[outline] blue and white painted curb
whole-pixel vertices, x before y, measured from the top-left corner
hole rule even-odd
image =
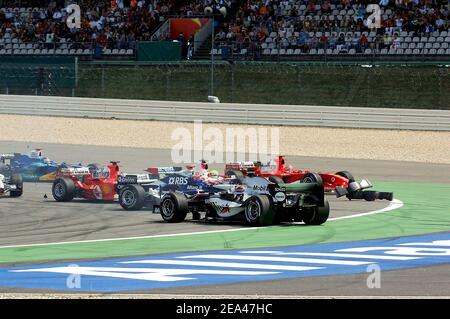
[[[289,278],[365,273],[375,264],[383,271],[427,266],[450,263],[450,232],[426,235],[361,241],[281,247],[262,249],[227,250],[157,255],[80,262],[76,264],[71,263],[47,264],[0,268],[0,287],[37,288],[49,290],[113,292],[186,286],[236,283],[250,281],[260,281]]]

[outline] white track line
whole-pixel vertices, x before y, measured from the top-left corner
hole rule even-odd
[[[205,231],[199,232],[179,233],[171,234],[155,235],[132,237],[117,238],[101,239],[87,240],[77,241],[55,242],[49,243],[27,244],[18,245],[0,246],[0,249],[11,248],[30,247],[34,247],[54,245],[75,244],[89,243],[100,242],[112,241],[131,240],[141,239],[156,238],[171,237],[191,235],[198,235],[216,233],[222,233],[240,231],[247,231],[251,230],[269,228],[278,226],[266,226],[264,227],[257,227],[259,228],[250,227],[236,228],[223,230]],[[393,199],[388,206],[382,209],[377,210],[369,212],[350,215],[333,218],[328,219],[328,221],[333,221],[345,219],[355,218],[363,216],[372,215],[386,212],[394,210],[400,208],[405,204],[403,202],[397,199]]]

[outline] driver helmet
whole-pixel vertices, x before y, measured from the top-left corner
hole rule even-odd
[[[213,170],[210,172],[210,176],[213,178],[219,178],[219,174],[218,170]]]

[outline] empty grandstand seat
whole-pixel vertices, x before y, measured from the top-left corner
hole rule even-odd
[[[404,54],[411,55],[412,54],[412,50],[408,48],[409,49],[405,49]]]
[[[28,53],[27,49],[21,49],[20,52],[21,55],[26,55]]]
[[[313,48],[314,49],[310,49],[309,54],[317,54],[317,50]]]
[[[422,42],[418,42],[420,43],[417,43],[416,47],[420,49],[424,48],[425,44]]]
[[[401,49],[397,49],[396,52],[396,54],[400,54],[398,55],[403,54],[404,54],[404,50],[400,48]]]
[[[325,50],[323,49],[318,49],[317,52],[318,55],[324,55],[325,54]]]
[[[409,48],[412,49],[416,48],[416,45],[418,44],[414,43],[409,43]]]
[[[301,54],[301,50],[299,49],[295,49],[294,54],[295,55],[300,55]]]
[[[292,49],[287,49],[286,53],[287,55],[291,55],[294,54],[294,50]]]
[[[272,50],[271,48],[270,54],[273,55],[277,55],[279,53],[278,49],[274,48]]]
[[[434,43],[435,41],[436,43],[436,38],[434,36],[430,36],[432,37],[429,37],[428,42]]]
[[[48,49],[45,49],[45,48],[41,50],[41,54],[45,55],[48,54]]]
[[[112,53],[111,50],[112,49],[105,49],[103,53],[103,54],[108,55],[110,55]]]
[[[327,49],[326,52],[327,55],[329,55],[333,54],[333,50],[331,49]]]
[[[32,55],[33,53],[34,55],[34,50],[32,49],[24,49],[26,50],[26,54]]]
[[[427,54],[431,55],[435,55],[437,52],[437,50],[433,48],[431,49],[429,49]]]
[[[440,55],[445,55],[445,49],[442,48],[436,51],[438,52],[435,54]]]
[[[54,55],[55,54],[55,50],[53,49],[49,49],[48,52],[49,55]]]
[[[352,55],[356,54],[356,50],[352,48],[352,50],[351,48],[348,52],[348,54]]]
[[[264,55],[269,55],[270,53],[270,49],[264,49],[263,52]]]
[[[0,49],[0,55],[5,55],[6,53],[6,49]]]
[[[33,53],[35,55],[40,55],[41,53],[41,49],[35,49]]]
[[[388,52],[388,54],[390,54],[391,55],[396,53],[396,49],[392,48],[390,48]]]
[[[431,48],[438,49],[439,49],[441,45],[439,42],[435,42],[434,44],[433,42],[433,47]]]
[[[370,48],[366,48],[368,49],[365,49],[364,54],[372,54],[372,50]]]
[[[449,43],[445,42],[444,42],[442,43],[441,44],[441,48],[445,49],[449,48]]]
[[[69,51],[69,55],[75,55],[76,53],[76,49],[70,49]]]
[[[89,49],[84,49],[83,54],[86,55],[90,55],[91,54],[91,50]]]
[[[447,31],[441,31],[440,36],[444,38],[447,37],[448,33]]]
[[[384,55],[388,53],[387,49],[385,48],[384,48],[380,50],[380,54]]]
[[[55,52],[56,55],[61,55],[62,54],[62,50],[60,49],[56,49]]]
[[[421,52],[421,50],[419,49],[415,49],[411,52],[415,55],[419,55]]]
[[[279,52],[280,55],[285,55],[286,54],[286,50],[284,49],[280,49]]]
[[[132,55],[133,53],[133,49],[127,49],[127,53],[125,54],[129,55]],[[244,54],[247,52],[247,49],[242,49],[241,52],[241,54]],[[243,52],[244,50],[244,53]]]
[[[418,37],[413,37],[412,42],[416,43],[419,42],[420,42],[420,38]]]
[[[429,42],[425,44],[425,49],[431,49],[433,46],[433,44]]]

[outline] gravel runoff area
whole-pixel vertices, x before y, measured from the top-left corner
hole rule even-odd
[[[408,161],[428,163],[443,163],[450,164],[450,132],[366,129],[322,128],[317,127],[267,126],[219,124],[202,124],[203,133],[210,128],[220,129],[226,143],[226,130],[230,128],[236,129],[261,128],[279,128],[279,152],[286,155],[383,160]],[[7,141],[20,141],[24,142],[114,146],[148,148],[171,149],[181,139],[172,140],[171,136],[176,129],[184,128],[190,131],[192,144],[194,136],[194,123],[151,121],[133,121],[129,120],[97,119],[11,115],[0,115],[1,129],[0,140]],[[235,148],[237,152],[249,151]],[[209,144],[208,140],[204,140],[203,145]],[[269,138],[271,133],[268,129]]]

